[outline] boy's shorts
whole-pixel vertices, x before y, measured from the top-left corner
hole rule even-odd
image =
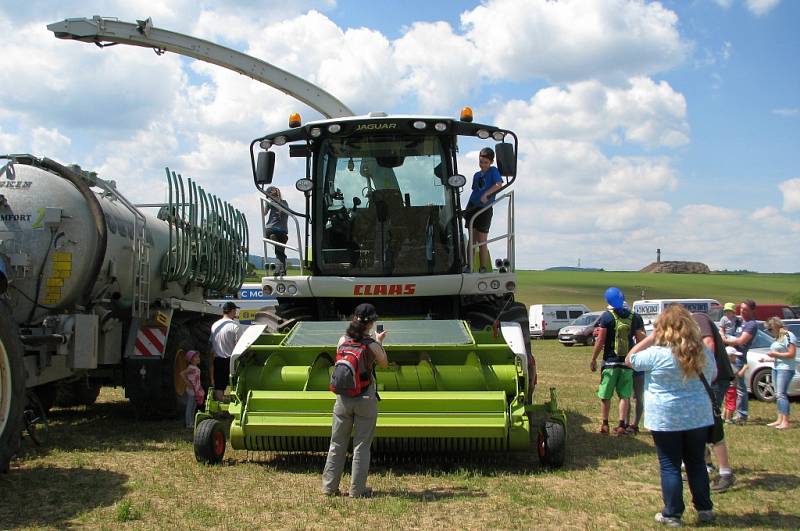
[[[632,396],[633,378],[633,370],[628,368],[619,367],[603,368],[601,375],[601,382],[598,390],[597,395],[601,400],[607,400],[612,398],[615,390],[620,399],[628,399]]]

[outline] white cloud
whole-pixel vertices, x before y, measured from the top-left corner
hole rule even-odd
[[[792,108],[783,108],[773,109],[772,112],[773,114],[784,117],[795,117],[800,116],[800,108],[794,107]]]
[[[779,188],[783,195],[783,210],[786,212],[796,212],[800,211],[800,178],[795,178],[784,181],[779,184]]]
[[[761,16],[765,15],[780,3],[781,0],[746,0],[745,4],[748,10],[757,16]]]
[[[686,118],[686,102],[684,96],[674,91],[665,81],[656,82],[648,78],[632,78],[625,88],[609,88],[595,81],[577,83],[564,88],[550,87],[538,91],[528,103],[513,99],[498,112],[498,121],[518,130],[523,136],[535,138],[554,138],[614,142],[620,129],[626,140],[650,147],[657,146],[675,147],[688,143],[689,128]]]
[[[591,2],[564,0],[557,2],[544,2],[528,0],[490,0],[460,16],[468,40],[473,42],[480,53],[481,75],[517,79],[542,77],[554,82],[571,82],[589,79],[624,80],[632,76],[654,73],[681,63],[689,47],[680,38],[677,15],[658,3],[645,3],[640,1],[614,0]]]
[[[69,159],[68,149],[72,143],[71,139],[58,131],[58,129],[49,129],[41,127],[35,127],[31,133],[31,144],[33,153],[47,153],[50,158],[65,160]]]

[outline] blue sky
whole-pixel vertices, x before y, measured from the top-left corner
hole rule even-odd
[[[658,247],[666,260],[700,260],[714,269],[746,269],[768,272],[800,272],[800,67],[798,63],[800,3],[786,0],[711,0],[648,2],[633,0],[528,0],[363,2],[324,0],[229,2],[90,1],[57,3],[33,0],[24,4],[0,0],[0,30],[6,37],[0,55],[0,152],[28,152],[82,165],[117,183],[136,202],[163,200],[163,166],[169,166],[244,210],[254,228],[259,210],[251,182],[247,146],[253,137],[284,126],[289,112],[299,109],[307,121],[319,115],[279,92],[222,69],[169,54],[158,58],[148,50],[120,46],[109,49],[57,40],[43,26],[52,21],[97,14],[130,21],[151,16],[157,27],[195,35],[248,52],[323,86],[355,110],[454,115],[467,103],[476,110],[477,119],[515,130],[520,137],[520,173],[517,190],[517,266],[530,269],[576,264],[613,269],[639,269],[653,260]],[[291,201],[301,202],[291,188],[299,168],[290,166],[282,184]],[[476,154],[466,149],[460,166],[474,172]]]

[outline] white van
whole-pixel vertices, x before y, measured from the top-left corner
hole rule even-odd
[[[530,334],[532,338],[557,337],[560,329],[565,326],[578,317],[590,311],[588,307],[582,304],[536,304],[530,306],[529,313]]]
[[[633,302],[632,310],[641,316],[644,322],[646,332],[649,334],[652,330],[653,323],[658,316],[666,308],[674,304],[679,304],[685,307],[692,313],[707,313],[713,316],[721,309],[721,305],[717,300],[711,299],[658,299],[654,300],[638,300]]]

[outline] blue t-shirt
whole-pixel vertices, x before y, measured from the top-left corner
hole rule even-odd
[[[740,327],[736,331],[736,337],[740,336],[746,332],[751,334],[751,340],[744,344],[735,346],[735,347],[744,358],[746,361],[746,355],[754,340],[758,332],[758,325],[756,320],[751,320],[749,321],[744,321]]]
[[[771,351],[780,352],[788,352],[788,346],[792,343],[796,343],[796,337],[792,332],[788,331],[788,335],[784,337],[783,341],[776,341],[771,344],[770,349]],[[775,362],[774,368],[777,370],[788,370],[795,371],[797,364],[796,356],[792,358],[774,358]]]
[[[656,345],[634,354],[631,358],[633,369],[645,372],[644,404],[645,427],[652,431],[684,431],[713,425],[713,416],[711,400],[700,379],[695,374],[684,381],[682,372],[669,347]],[[714,357],[709,349],[704,348],[706,363],[703,373],[709,383],[716,377],[716,367]]]
[[[485,173],[477,172],[473,175],[472,190],[468,203],[478,206],[485,206],[486,204],[480,202],[481,196],[495,184],[502,184],[503,181],[498,169],[494,166],[490,166]],[[494,201],[494,193],[488,199],[487,204]]]

